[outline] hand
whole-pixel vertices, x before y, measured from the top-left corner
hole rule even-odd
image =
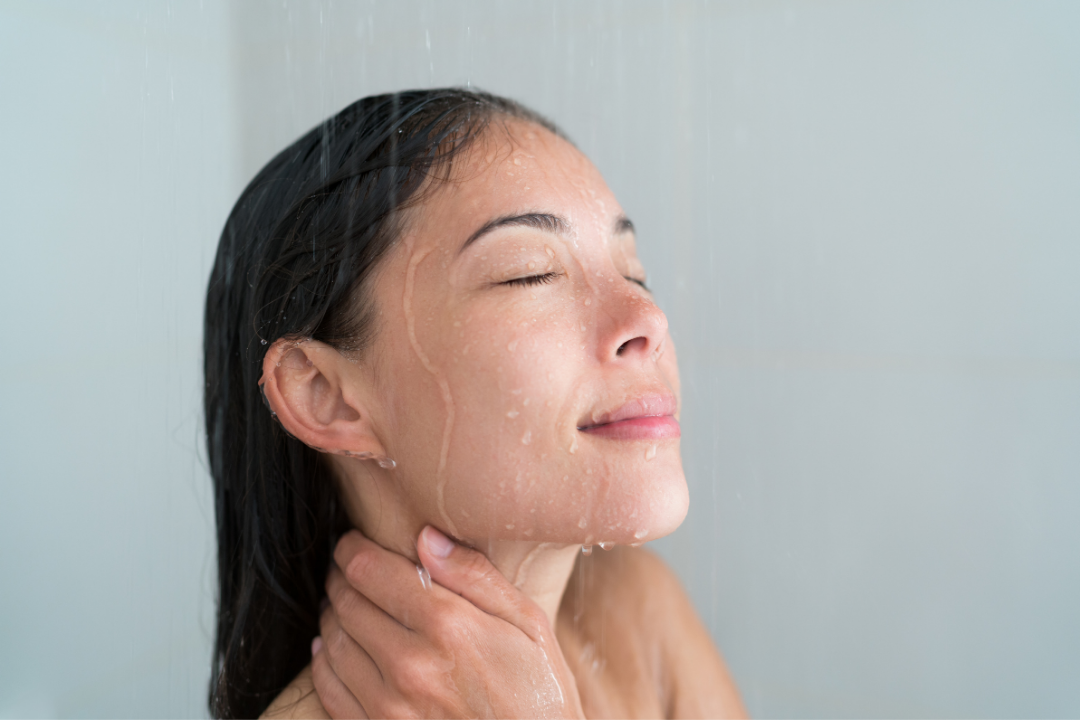
[[[326,586],[330,603],[321,616],[321,636],[313,642],[312,670],[314,686],[325,709],[333,718],[474,717],[554,718],[584,717],[576,687],[545,613],[502,576],[482,553],[456,544],[429,525],[419,534],[418,554],[431,579],[425,583],[419,568],[406,558],[381,547],[352,530],[338,542]]]

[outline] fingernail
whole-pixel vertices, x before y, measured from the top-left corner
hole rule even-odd
[[[443,558],[447,557],[452,551],[454,547],[454,543],[442,533],[433,527],[427,526],[424,531],[425,541],[431,553],[438,557]]]
[[[312,642],[311,649],[311,653],[313,657],[322,649],[323,643],[321,636],[316,636]]]

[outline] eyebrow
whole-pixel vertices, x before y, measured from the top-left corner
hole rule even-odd
[[[556,234],[565,233],[571,225],[566,219],[559,216],[547,213],[525,213],[527,214],[509,215],[491,220],[472,233],[459,250],[459,254],[483,236],[501,227],[510,226],[524,226]],[[614,234],[622,234],[628,232],[634,233],[634,224],[624,215],[620,215],[614,222]]]
[[[480,238],[498,228],[508,226],[525,226],[552,233],[563,233],[569,228],[569,223],[565,219],[555,215],[544,213],[526,213],[528,214],[510,215],[496,218],[488,222],[473,233],[465,242],[459,250],[459,254]]]

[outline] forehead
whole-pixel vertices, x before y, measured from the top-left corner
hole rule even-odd
[[[478,227],[494,218],[516,213],[545,212],[565,217],[578,231],[589,231],[591,225],[607,228],[621,210],[599,172],[591,162],[570,143],[544,128],[529,122],[496,118],[453,164],[446,180],[438,180],[426,199],[415,211],[410,223],[417,235],[441,244],[462,241]]]

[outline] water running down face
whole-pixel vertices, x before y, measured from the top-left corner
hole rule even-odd
[[[496,120],[418,207],[409,210],[402,235],[373,278],[371,298],[378,313],[374,343],[337,381],[374,439],[363,445],[319,437],[345,481],[347,505],[352,482],[364,526],[389,522],[415,530],[428,522],[471,544],[507,540],[565,544],[640,543],[672,532],[686,515],[687,491],[679,452],[678,371],[665,317],[644,287],[644,271],[636,255],[633,230],[596,168],[573,146],[540,127],[519,121]],[[396,470],[342,456],[344,451],[381,453],[396,460]]]
[[[383,416],[375,418],[388,454],[399,462],[394,479],[415,506],[457,537],[578,543],[636,543],[671,532],[685,516],[687,496],[679,449],[677,411],[678,373],[665,317],[643,287],[645,273],[636,255],[632,228],[596,168],[570,144],[533,124],[495,122],[443,185],[409,218],[403,237],[377,276],[372,297],[381,314],[373,354]]]

